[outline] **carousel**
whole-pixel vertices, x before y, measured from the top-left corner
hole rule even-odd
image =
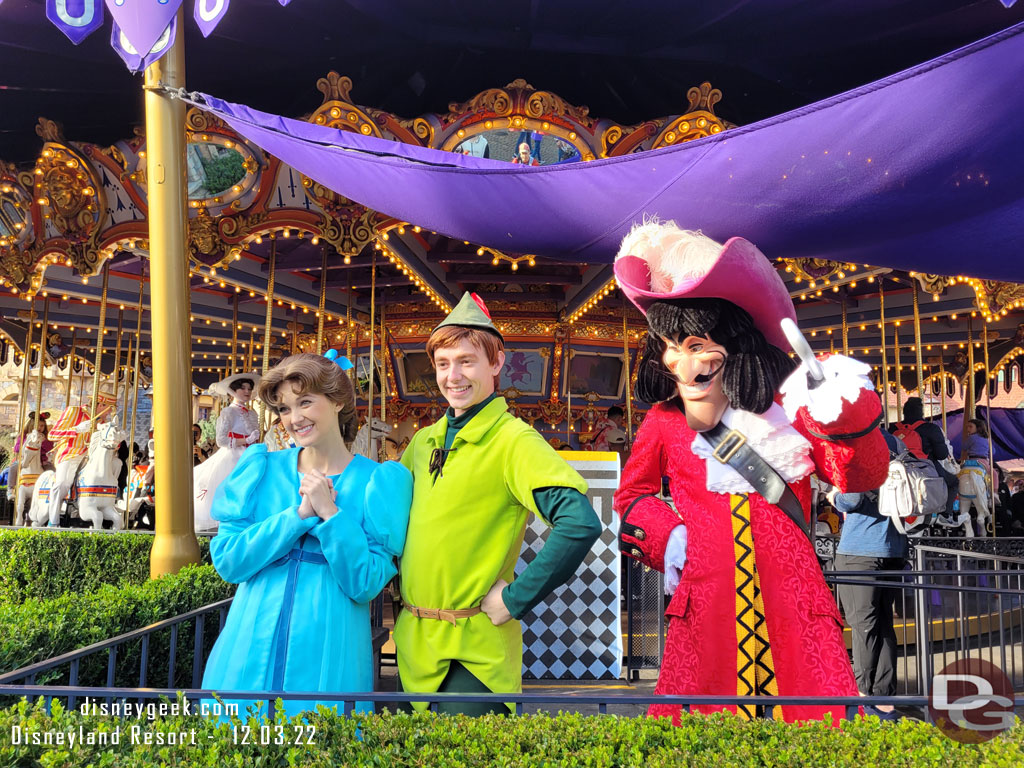
[[[556,449],[608,449],[607,430],[616,429],[616,450],[625,451],[646,410],[631,397],[646,323],[619,293],[609,264],[560,261],[542,254],[505,251],[445,235],[357,204],[283,163],[215,117],[193,106],[186,112],[188,317],[184,318],[192,389],[187,403],[174,402],[179,421],[198,430],[193,456],[209,453],[222,400],[210,394],[211,384],[242,372],[262,372],[290,353],[336,349],[348,356],[364,422],[375,426],[358,441],[361,450],[379,460],[399,456],[414,431],[437,420],[445,410],[424,349],[427,335],[465,290],[485,300],[508,342],[508,358],[499,386],[513,413],[537,429]],[[89,452],[71,448],[68,467],[55,466],[57,511],[30,515],[27,488],[11,517],[14,523],[81,520],[118,527],[152,524],[151,413],[162,392],[154,386],[151,305],[155,293],[150,248],[146,136],[141,133],[108,146],[72,141],[53,122],[40,117],[36,130],[43,144],[34,166],[0,170],[0,250],[4,320],[0,328],[6,430],[15,431],[29,413],[50,412],[61,434],[86,445],[104,424],[128,449],[129,481],[103,517],[78,513],[69,473]],[[775,263],[795,303],[801,326],[816,352],[841,352],[872,365],[878,391],[887,397],[886,424],[900,421],[904,400],[919,396],[957,448],[965,425],[978,414],[989,426],[989,463],[1021,460],[1000,432],[1012,428],[1004,417],[1024,403],[1023,287],[964,275],[943,276],[874,265],[778,255]],[[686,110],[625,127],[521,80],[485,90],[443,113],[404,117],[354,103],[352,80],[332,71],[315,83],[323,104],[301,119],[311,124],[460,155],[535,166],[561,166],[652,151],[736,129],[715,113],[727,96],[707,82],[689,89]],[[985,493],[975,494],[979,534],[992,534],[993,478],[984,475]],[[261,439],[282,441],[266,411],[259,409]],[[51,481],[45,474],[34,497],[48,499]]]

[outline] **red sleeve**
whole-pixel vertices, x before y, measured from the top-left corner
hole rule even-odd
[[[620,546],[623,553],[659,571],[664,571],[664,553],[671,531],[684,520],[666,503],[656,496],[661,492],[662,479],[666,472],[666,461],[659,426],[660,414],[652,408],[639,429],[630,457],[623,470],[620,486],[614,495],[613,506],[620,516]]]
[[[889,453],[887,445],[878,427],[881,405],[878,395],[870,390],[862,389],[857,400],[851,404],[844,401],[842,412],[837,420],[826,425],[813,420],[804,406],[798,410],[793,425],[811,443],[813,459],[818,476],[843,492],[865,492],[879,488],[888,476]]]

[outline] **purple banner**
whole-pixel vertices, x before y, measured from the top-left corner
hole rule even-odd
[[[174,42],[176,35],[176,20],[173,16],[170,22],[149,51],[144,55],[140,54],[135,48],[116,22],[112,24],[111,45],[132,72],[138,72],[143,70],[166,53]]]
[[[196,23],[204,37],[208,37],[227,12],[230,0],[195,0],[194,16]]]
[[[102,25],[104,18],[102,0],[46,0],[46,16],[55,25],[76,45],[82,42],[85,38]]]
[[[144,55],[153,50],[170,25],[183,1],[184,0],[107,0],[107,6],[119,30],[118,37],[122,43],[128,41],[128,46],[122,45],[125,51],[131,49]]]

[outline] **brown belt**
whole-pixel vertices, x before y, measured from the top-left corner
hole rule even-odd
[[[407,604],[403,604],[403,608],[418,618],[422,618],[440,620],[449,622],[452,626],[456,626],[456,619],[471,617],[481,613],[483,609],[478,606],[473,608],[465,609],[428,609],[420,608]]]

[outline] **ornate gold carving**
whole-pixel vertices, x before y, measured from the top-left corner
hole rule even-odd
[[[220,241],[217,222],[209,214],[205,208],[201,208],[196,216],[188,220],[189,250],[195,256],[211,256],[222,251],[223,245]]]
[[[191,133],[207,131],[215,131],[221,133],[233,133],[223,121],[209,113],[192,106],[186,113],[185,120],[186,130]]]
[[[823,281],[832,277],[839,272],[850,269],[849,264],[814,258],[798,258],[796,259],[784,259],[787,269],[799,278],[811,282]]]
[[[101,214],[96,200],[99,187],[99,182],[90,164],[72,147],[62,144],[47,142],[38,158],[33,173],[21,175],[26,187],[31,186],[38,205],[43,209],[44,218],[50,218],[63,237],[73,242],[82,243],[98,230]],[[45,125],[42,120],[37,130],[40,134],[53,135],[53,124]]]
[[[936,294],[940,294],[948,287],[956,283],[955,278],[941,275],[916,273],[915,276],[924,290],[930,293]]]
[[[60,143],[64,142],[63,134],[59,124],[44,117],[39,117],[35,130],[36,134],[45,142]]]
[[[700,110],[714,113],[714,105],[718,103],[722,97],[722,91],[712,87],[710,83],[706,81],[699,86],[690,88],[687,93],[687,97],[689,101],[689,106],[688,111],[692,112]]]
[[[340,75],[334,71],[330,71],[326,76],[317,80],[316,85],[317,90],[324,94],[323,104],[326,104],[331,101],[340,101],[349,102],[353,82],[349,77]]]

